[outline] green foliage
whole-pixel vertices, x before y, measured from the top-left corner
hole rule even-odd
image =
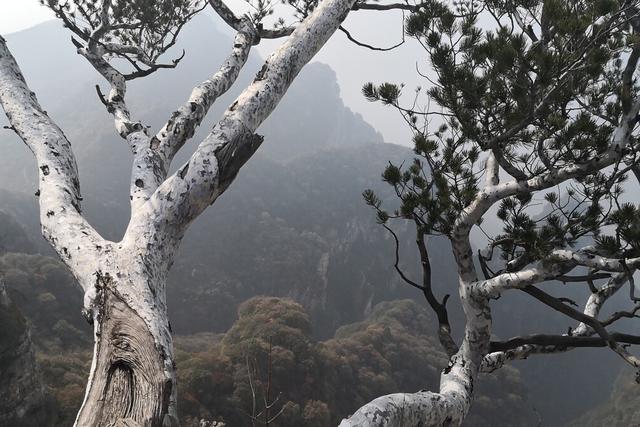
[[[610,147],[614,131],[638,87],[623,80],[630,51],[638,46],[638,37],[629,23],[630,9],[620,8],[620,3],[612,0],[499,0],[448,2],[429,0],[406,19],[406,34],[422,43],[435,76],[427,93],[429,101],[424,108],[418,105],[419,93],[404,107],[400,85],[367,83],[363,88],[365,99],[391,106],[401,114],[412,131],[416,160],[410,165],[389,164],[382,176],[398,196],[398,208],[385,210],[380,197],[370,193],[364,194],[366,203],[376,210],[378,221],[388,226],[390,218],[410,219],[424,233],[450,235],[454,223],[480,192],[485,162],[490,152],[494,153],[504,181],[507,173],[515,180],[535,179],[550,171],[583,164],[598,158]],[[600,248],[607,253],[629,256],[639,253],[638,226],[631,209],[622,199],[622,185],[637,159],[638,144],[634,140],[620,163],[604,171],[590,170],[569,185],[539,199],[525,190],[516,197],[502,201],[496,217],[505,223],[501,234],[490,237],[506,262],[518,259],[530,262],[543,258],[552,250],[575,245],[581,238],[595,238]]]
[[[94,41],[106,46],[111,43],[138,49],[131,58],[146,63],[153,63],[175,42],[175,38],[183,25],[204,5],[203,0],[111,0],[106,12],[108,22],[103,22],[103,16],[105,1],[91,0],[39,0],[53,11],[77,36],[86,41],[90,41],[92,37],[99,37]]]
[[[396,105],[401,93],[401,87],[397,85],[389,83],[384,83],[378,86],[373,85],[373,83],[368,83],[363,86],[362,93],[370,101],[380,101],[388,105]]]
[[[597,236],[596,241],[597,246],[607,255],[628,258],[640,255],[640,207],[630,203],[623,203],[607,217],[606,225],[613,229],[612,235],[601,235]]]

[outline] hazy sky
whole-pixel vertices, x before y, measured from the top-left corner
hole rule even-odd
[[[380,82],[389,81],[407,84],[407,93],[413,93],[413,88],[426,82],[420,80],[416,72],[416,65],[424,70],[426,65],[424,52],[411,40],[393,52],[374,52],[351,44],[342,33],[337,32],[317,56],[315,60],[329,64],[336,72],[344,101],[351,109],[363,115],[366,120],[382,133],[386,141],[410,146],[410,134],[406,126],[395,112],[378,104],[371,104],[364,100],[361,94],[361,87],[366,81]],[[398,12],[369,12],[359,11],[350,14],[344,25],[358,38],[371,44],[382,46],[394,45],[402,39],[402,15]],[[55,18],[49,9],[40,5],[39,0],[0,0],[0,34],[6,34],[30,27],[46,20]],[[257,48],[264,57],[282,41],[265,41]],[[242,2],[233,0],[234,8],[242,7]]]
[[[30,27],[46,20],[55,18],[48,8],[41,6],[38,0],[0,0],[0,34],[6,34]]]

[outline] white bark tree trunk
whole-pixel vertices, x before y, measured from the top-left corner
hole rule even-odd
[[[77,426],[106,426],[117,420],[128,425],[159,426],[178,426],[176,392],[176,376],[170,327],[167,315],[165,286],[168,269],[165,263],[156,263],[157,256],[136,244],[127,244],[126,240],[118,244],[108,244],[94,274],[94,292],[88,300],[88,307],[94,326],[95,341],[94,356],[84,401],[76,421]]]
[[[39,169],[41,222],[44,236],[70,269],[85,292],[84,305],[86,315],[93,322],[95,335],[94,356],[85,397],[76,420],[77,426],[177,426],[176,373],[165,291],[167,275],[187,226],[229,186],[242,166],[254,153],[263,139],[254,132],[276,107],[301,69],[319,50],[344,20],[355,0],[323,0],[315,10],[267,60],[253,82],[228,109],[209,135],[200,145],[189,161],[169,178],[167,172],[174,155],[192,135],[215,99],[233,84],[257,36],[257,31],[248,20],[241,21],[231,55],[215,76],[194,89],[187,103],[173,114],[167,124],[152,138],[141,123],[133,121],[124,99],[126,91],[124,78],[104,60],[95,44],[79,50],[110,83],[113,88],[104,101],[114,116],[116,129],[130,143],[134,157],[131,184],[132,216],[123,240],[114,243],[103,239],[82,216],[79,183],[75,158],[67,138],[41,107],[26,83],[4,40],[0,36],[0,101],[13,129],[34,153]]]

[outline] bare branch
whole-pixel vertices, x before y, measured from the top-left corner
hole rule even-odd
[[[223,0],[208,0],[209,4],[225,23],[237,31],[240,31],[240,23],[242,18],[236,15],[226,4]],[[351,10],[355,11],[359,10],[382,11],[396,10],[411,11],[415,11],[419,7],[403,3],[387,4],[367,3],[363,2],[354,4]],[[259,38],[254,42],[258,43],[260,39],[274,39],[286,37],[291,35],[295,29],[294,25],[288,27],[268,29],[258,28],[258,32]],[[367,44],[359,42],[350,35],[343,27],[339,28],[346,34],[349,40],[360,46],[375,50],[386,51],[394,49],[404,43],[404,33],[402,42],[390,48],[377,48]]]
[[[353,11],[362,10],[382,11],[395,10],[401,10],[408,11],[412,12],[417,10],[421,5],[411,5],[407,3],[399,3],[383,4],[377,3],[357,2],[352,8]]]
[[[425,287],[417,283],[409,278],[402,270],[399,266],[399,240],[396,233],[388,226],[386,224],[382,224],[385,229],[391,234],[394,240],[395,248],[394,268],[403,281],[409,285],[425,293]]]
[[[222,0],[209,0],[209,4],[214,10],[229,26],[237,31],[241,31],[243,18],[238,17]],[[296,27],[283,27],[285,28],[269,29],[258,28],[258,38],[254,39],[254,43],[259,43],[260,38],[269,39],[274,39],[286,37],[292,34]]]
[[[446,305],[450,295],[446,294],[441,303],[438,301],[433,293],[432,286],[431,266],[427,247],[425,234],[416,222],[417,234],[416,243],[419,249],[422,269],[423,284],[422,288],[425,298],[436,314],[439,323],[438,334],[440,342],[450,358],[460,350],[451,335],[451,330]]]
[[[532,345],[550,347],[552,346],[565,349],[585,347],[606,347],[610,344],[599,336],[581,336],[536,334],[524,336],[515,337],[505,341],[491,341],[491,352],[506,351],[518,348],[519,346]],[[609,333],[610,339],[619,343],[640,345],[640,336],[621,333],[617,332]]]
[[[532,286],[528,286],[522,290],[552,308],[576,320],[589,326],[600,336],[603,341],[607,342],[608,346],[628,363],[635,368],[640,368],[640,359],[632,355],[614,339],[610,335],[599,321],[592,317],[578,311],[570,307],[542,291]]]
[[[384,48],[371,45],[360,41],[353,37],[349,31],[343,26],[340,26],[339,29],[346,35],[347,39],[358,46],[366,48],[370,50],[377,51],[390,51],[395,49],[399,47],[405,43],[404,32],[403,30],[402,40],[396,44],[392,46]]]

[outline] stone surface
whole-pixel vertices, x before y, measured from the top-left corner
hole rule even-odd
[[[36,364],[28,325],[24,318],[7,296],[3,282],[0,280],[0,332],[0,425],[7,426],[41,426],[47,417],[47,401],[44,388],[41,382]]]

